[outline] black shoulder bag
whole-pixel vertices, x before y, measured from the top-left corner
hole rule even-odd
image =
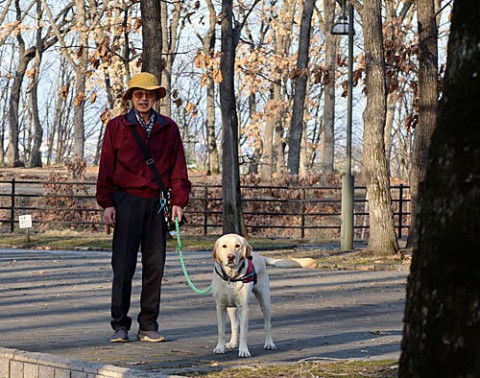
[[[164,185],[160,175],[154,163],[156,162],[152,159],[135,126],[131,126],[130,128],[142,151],[144,155],[147,164],[152,171],[160,186],[161,194],[160,202],[162,207],[161,207],[160,211],[163,210],[166,226],[168,232],[173,231],[176,229],[175,223],[172,219],[172,194],[171,189],[166,189]],[[179,223],[181,226],[184,222],[184,215]]]

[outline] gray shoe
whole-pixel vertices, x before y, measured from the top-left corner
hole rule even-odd
[[[159,342],[165,342],[166,338],[158,333],[157,331],[147,331],[139,330],[137,336],[139,341],[156,343]]]
[[[128,333],[127,329],[122,327],[122,328],[117,329],[112,335],[110,339],[111,342],[114,343],[125,343],[129,341],[128,337]]]

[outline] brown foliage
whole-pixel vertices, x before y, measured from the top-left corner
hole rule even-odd
[[[89,209],[89,204],[87,199],[81,198],[82,195],[88,196],[88,187],[80,183],[76,183],[68,182],[68,178],[64,177],[57,173],[52,173],[44,185],[45,195],[42,199],[47,210],[35,215],[35,219],[49,222],[44,225],[45,228],[49,228],[51,222],[67,222],[70,229],[85,229],[81,222],[86,222],[92,231],[98,231],[98,225],[100,221],[100,214],[93,209]]]
[[[79,178],[84,180],[85,178],[84,174],[87,167],[87,164],[85,160],[77,156],[75,156],[66,160],[65,161],[65,165],[72,179],[79,179]]]

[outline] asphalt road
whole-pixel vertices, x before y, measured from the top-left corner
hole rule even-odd
[[[212,351],[216,343],[216,326],[215,305],[211,295],[198,295],[188,286],[181,270],[178,255],[174,252],[169,252],[162,294],[160,329],[169,341],[165,343],[152,344],[135,341],[125,344],[110,344],[109,339],[111,333],[109,311],[111,270],[109,252],[85,251],[39,251],[2,249],[0,253],[0,346],[61,356],[167,374],[180,374],[192,371],[200,372],[245,365],[246,360],[238,358],[237,351],[230,351],[224,355],[214,355]],[[254,298],[251,306],[249,345],[252,356],[248,364],[271,364],[344,359],[395,358],[399,357],[407,271],[355,271],[287,269],[269,268],[272,300],[272,319],[274,340],[278,349],[274,351],[263,351],[263,324],[260,310]],[[193,283],[202,290],[209,286],[212,272],[211,252],[186,252],[185,259]],[[134,320],[137,316],[141,275],[139,262],[134,282],[131,316]],[[136,321],[130,334],[133,339],[137,329]]]

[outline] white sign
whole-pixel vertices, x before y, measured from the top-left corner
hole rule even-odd
[[[19,227],[22,229],[27,228],[31,228],[32,226],[32,216],[30,215],[20,215],[19,218]]]

